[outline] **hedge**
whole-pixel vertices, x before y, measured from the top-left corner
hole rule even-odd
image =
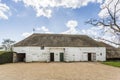
[[[0,64],[8,63],[12,63],[13,61],[13,52],[10,52],[0,51]]]

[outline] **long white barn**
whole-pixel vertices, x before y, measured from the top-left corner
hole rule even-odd
[[[16,52],[16,55],[14,55],[14,62],[23,61],[27,62],[40,61],[50,62],[55,61],[57,62],[62,61],[68,62],[71,61],[106,61],[106,48],[98,45],[98,43],[96,41],[85,35],[74,35],[56,34],[32,34],[32,35],[25,39],[15,44],[13,48],[13,51]]]

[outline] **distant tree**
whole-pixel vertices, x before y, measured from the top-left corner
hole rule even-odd
[[[6,51],[12,51],[12,44],[16,42],[15,41],[8,39],[4,39],[2,43],[2,44]]]
[[[105,28],[108,28],[112,30],[114,35],[117,36],[118,40],[118,42],[107,40],[102,38],[98,38],[104,40],[111,43],[118,45],[120,45],[120,0],[104,0],[104,2],[102,6],[101,5],[101,10],[104,14],[103,15],[104,17],[97,19],[92,18],[86,22],[86,23],[90,24],[94,26],[101,26]]]

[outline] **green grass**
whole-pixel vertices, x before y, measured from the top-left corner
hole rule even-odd
[[[104,64],[116,67],[120,67],[120,61],[109,61],[105,62],[101,62]]]
[[[0,51],[0,55],[1,55],[6,52],[4,51]]]

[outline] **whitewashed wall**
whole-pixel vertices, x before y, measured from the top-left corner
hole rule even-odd
[[[53,51],[54,55],[54,60],[56,61],[60,61],[60,53],[64,53],[64,61],[88,61],[88,53],[96,53],[96,61],[105,61],[106,59],[106,48],[104,47],[45,47],[44,50],[41,50],[41,47],[13,47],[13,50],[19,54],[22,53],[26,53],[26,62],[39,61],[50,61],[50,53],[52,53]],[[101,54],[103,55],[100,55]]]
[[[65,52],[64,48],[58,48],[60,47],[56,48],[58,47],[51,48],[53,47],[49,48],[47,47],[46,49],[49,51],[47,52],[49,56],[51,54],[49,53],[54,53],[54,61],[60,61],[60,53],[64,53]],[[48,61],[49,61],[49,60],[48,59]]]

